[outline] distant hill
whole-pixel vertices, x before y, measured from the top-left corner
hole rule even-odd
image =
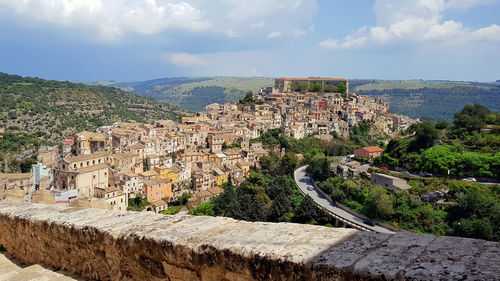
[[[464,82],[458,81],[435,81],[413,80],[364,80],[354,79],[350,81],[350,89],[363,95],[378,96],[385,98],[390,103],[390,111],[397,114],[403,114],[415,118],[419,118],[423,116],[429,117],[434,120],[445,120],[450,121],[453,119],[453,115],[462,109],[464,105],[469,104],[479,103],[487,107],[493,111],[500,111],[500,84],[495,82],[491,83]]]
[[[223,103],[240,99],[249,91],[257,92],[263,87],[274,85],[274,78],[250,77],[181,77],[179,78],[164,78],[146,81],[128,82],[118,82],[100,81],[92,82],[102,85],[108,85],[117,87],[135,94],[182,107],[194,111],[202,111],[206,105],[214,102]]]
[[[135,120],[144,122],[156,119],[170,119],[177,120],[181,114],[190,114],[188,111],[153,100],[132,94],[114,87],[92,86],[76,83],[56,81],[51,81],[35,78],[30,78],[0,73],[0,115],[2,127],[7,131],[15,131],[31,133],[37,133],[48,142],[61,141],[64,137],[83,130],[90,130],[103,125],[109,125],[117,121]]]
[[[467,104],[479,103],[495,111],[500,111],[500,82],[485,83],[438,80],[434,81],[416,80],[400,80],[350,79],[350,89],[363,95],[380,96],[386,99],[390,104],[391,112],[407,115],[413,118],[418,118],[426,116],[436,120],[444,120],[451,121],[454,114]],[[117,87],[135,94],[182,107],[194,111],[203,111],[205,105],[215,102],[220,103],[241,99],[247,91],[257,92],[260,88],[274,85],[274,78],[258,77],[180,77],[176,78],[164,78],[144,81],[128,82],[98,81],[92,83]]]

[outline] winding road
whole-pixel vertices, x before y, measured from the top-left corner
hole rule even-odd
[[[306,174],[306,170],[307,166],[304,166],[297,169],[294,173],[294,178],[296,182],[298,188],[302,193],[311,197],[318,206],[325,209],[332,215],[338,219],[345,222],[350,225],[357,229],[377,232],[382,233],[387,233],[392,234],[396,232],[377,225],[373,226],[368,225],[363,223],[363,219],[355,216],[338,207],[331,199],[326,196],[316,188],[311,178]]]

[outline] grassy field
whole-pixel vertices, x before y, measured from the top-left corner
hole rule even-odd
[[[237,100],[243,97],[245,93],[249,91],[258,92],[261,88],[274,85],[274,79],[262,77],[226,77],[218,76],[216,77],[186,77],[158,79],[145,81],[106,83],[106,85],[115,86],[132,93],[182,107],[190,110],[197,111],[204,110],[205,105],[215,102],[222,103]]]
[[[413,80],[371,80],[372,82],[360,84],[355,82],[360,81],[365,81],[363,80],[354,80],[350,81],[353,85],[352,90],[357,91],[389,90],[401,89],[408,90],[412,90],[426,88],[436,88],[438,89],[460,87],[476,87],[484,89],[488,89],[490,87],[477,83],[473,82],[451,81],[441,81]]]

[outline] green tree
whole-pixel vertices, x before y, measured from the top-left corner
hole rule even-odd
[[[410,151],[416,151],[427,148],[432,147],[440,137],[440,131],[435,128],[431,122],[423,122],[414,124],[410,127],[410,131],[415,132],[415,137],[409,147]]]
[[[342,83],[340,83],[337,87],[339,93],[346,94],[347,90],[347,88],[346,84]]]
[[[309,87],[307,82],[293,82],[292,87],[292,91],[298,92],[302,92],[302,93],[307,91]]]
[[[387,194],[387,190],[381,186],[374,186],[370,191],[367,197],[369,209],[374,213],[376,217],[385,218],[389,215],[393,213],[393,205],[392,198]]]
[[[486,124],[487,114],[488,116],[491,112],[489,109],[479,104],[465,105],[462,110],[454,116],[453,129],[455,133],[461,136],[468,134],[472,132],[479,132]]]
[[[437,121],[435,125],[435,128],[439,130],[441,130],[445,129],[449,127],[449,123],[447,121],[441,120],[442,121]]]
[[[386,153],[385,153],[381,155],[381,156],[373,158],[373,165],[374,165],[378,167],[384,166],[393,168],[398,166],[399,162],[398,160],[391,157]]]
[[[298,164],[298,158],[295,153],[290,152],[286,152],[284,156],[281,160],[281,166],[283,173],[283,174],[292,175],[296,168]]]
[[[289,196],[284,193],[279,193],[279,195],[274,199],[270,208],[268,212],[268,216],[267,217],[269,221],[277,222],[282,220],[281,218],[291,210],[291,200],[290,196]]]
[[[190,212],[191,215],[200,216],[215,216],[214,208],[214,204],[211,202],[204,202],[206,203],[202,203],[197,207]]]
[[[272,175],[280,175],[284,173],[285,172],[283,168],[282,167],[282,163],[279,154],[275,153],[276,152],[272,152],[267,155],[262,156],[260,160],[260,164],[263,170],[267,172]]]
[[[314,84],[313,84],[309,90],[312,92],[320,92],[324,89],[321,88],[323,88],[321,83],[316,83]]]
[[[181,205],[185,205],[187,202],[189,198],[191,198],[192,195],[189,193],[183,193],[178,199],[179,204]]]
[[[321,181],[325,180],[329,178],[331,174],[331,162],[328,158],[324,157],[317,157],[312,159],[309,165],[306,170],[308,174],[312,176],[314,180]]]
[[[308,195],[306,195],[303,199],[302,201],[295,212],[295,215],[293,219],[295,222],[304,223],[309,223],[316,217],[317,213],[317,208],[312,198]]]

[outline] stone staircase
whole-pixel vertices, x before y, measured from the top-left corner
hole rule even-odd
[[[0,281],[29,281],[27,280],[36,281],[60,281],[83,280],[75,277],[69,274],[58,271],[59,272],[55,272],[38,265],[32,265],[23,267],[12,261],[15,259],[10,258],[7,253],[3,252],[4,253],[0,253]]]

